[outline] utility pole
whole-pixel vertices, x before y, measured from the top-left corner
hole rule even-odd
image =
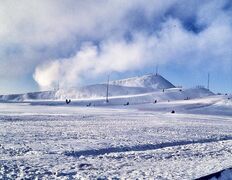
[[[156,67],[156,77],[158,74],[158,64]]]
[[[109,101],[108,96],[109,98],[109,81],[110,75],[108,75],[107,83],[106,94],[106,103],[110,102]]]
[[[208,77],[207,86],[208,91],[210,87],[210,73],[208,73]]]

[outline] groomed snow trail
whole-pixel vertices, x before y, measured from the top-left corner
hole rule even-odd
[[[24,178],[66,179],[71,178],[79,179],[93,178],[126,178],[130,179],[139,178],[170,179],[194,179],[232,166],[232,118],[229,116],[190,114],[173,114],[161,112],[141,111],[130,109],[90,108],[54,106],[33,106],[26,104],[15,104],[0,104],[0,179],[9,178],[9,179]]]

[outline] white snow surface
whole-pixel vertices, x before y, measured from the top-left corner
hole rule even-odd
[[[75,99],[81,99],[92,98],[104,97],[106,96],[106,92],[107,84],[96,84],[94,85],[90,85],[79,88],[60,89],[60,90],[57,91],[54,98],[57,99],[64,99],[68,98]],[[155,90],[150,88],[136,87],[128,87],[116,85],[109,85],[109,96],[113,96],[132,95],[141,94],[151,92]]]
[[[36,101],[21,103],[0,103],[0,179],[91,179],[174,179],[194,179],[232,167],[232,103],[231,96],[212,96],[187,100],[164,101],[156,103],[148,103],[125,106],[121,105],[108,105],[97,107],[90,107],[76,106],[75,102],[71,105],[60,104],[56,102],[45,105],[41,105]],[[170,113],[174,108],[175,114]]]

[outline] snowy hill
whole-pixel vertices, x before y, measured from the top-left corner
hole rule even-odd
[[[150,75],[146,75],[139,77],[134,77],[126,79],[123,79],[109,82],[112,83],[110,84],[117,85],[131,87],[141,87],[148,88],[159,89],[163,89],[174,88],[175,86],[163,77],[161,75],[149,74]]]
[[[54,91],[42,91],[40,92],[33,92],[22,94],[18,94],[4,95],[0,95],[0,101],[22,101],[30,99],[33,100],[39,99],[43,100],[48,99],[54,99],[55,97],[56,92]]]
[[[141,103],[152,102],[156,99],[160,101],[173,100],[182,100],[188,98],[192,99],[197,98],[209,96],[214,94],[212,92],[204,88],[183,89],[177,88],[172,84],[160,75],[149,74],[139,77],[135,77],[121,80],[111,81],[109,87],[109,96],[111,100],[110,104],[115,105],[124,103],[129,101],[133,104]],[[95,84],[77,88],[64,89],[60,89],[57,91],[51,91],[35,92],[23,94],[5,95],[0,96],[0,101],[4,102],[8,102],[33,101],[33,100],[40,101],[46,100],[52,101],[56,100],[56,102],[60,100],[62,101],[68,98],[73,100],[77,100],[79,104],[83,104],[79,102],[83,100],[85,105],[87,101],[91,102],[95,101],[95,105],[102,105],[104,101],[106,94],[107,84]]]
[[[160,91],[160,89],[163,89],[174,88],[175,86],[161,76],[159,75],[148,74],[150,75],[145,75],[140,77],[136,77],[125,79],[118,80],[114,81],[111,81],[109,87],[109,96],[117,96],[134,95],[147,93],[156,91]],[[106,95],[106,91],[107,85],[105,84],[95,84],[93,85],[86,86],[79,88],[73,88],[66,90],[59,90],[56,94],[56,98],[61,99],[67,98],[78,99],[88,98],[105,97]]]

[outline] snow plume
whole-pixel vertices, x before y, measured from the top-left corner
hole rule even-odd
[[[172,63],[196,67],[205,62],[214,65],[225,67],[231,63],[230,57],[232,57],[232,53],[230,49],[232,40],[232,28],[226,24],[221,24],[220,26],[215,22],[199,33],[195,33],[191,31],[186,30],[180,20],[171,18],[168,18],[160,27],[160,31],[155,31],[151,34],[147,33],[135,33],[131,35],[131,39],[127,40],[124,38],[113,38],[105,40],[98,44],[90,43],[92,42],[83,43],[80,49],[75,54],[69,58],[61,59],[57,59],[38,66],[34,74],[34,78],[41,88],[48,87],[53,87],[54,84],[59,81],[60,85],[66,87],[80,85],[84,80],[94,78],[101,75],[105,75],[114,72],[122,72],[142,69],[152,65]]]
[[[42,88],[46,89],[51,87],[55,87],[58,79],[59,79],[60,69],[60,63],[57,61],[53,61],[43,65],[38,68],[36,68],[34,76],[33,76],[36,81],[40,86]]]
[[[142,67],[146,65],[147,63],[152,61],[152,49],[154,45],[153,42],[147,42],[150,41],[142,36],[138,36],[133,42],[127,42],[123,40],[108,40],[103,42],[99,45],[95,45],[92,43],[85,43],[81,48],[75,55],[67,59],[60,59],[49,62],[37,67],[34,74],[34,78],[39,85],[43,89],[48,87],[52,87],[59,80],[60,85],[64,87],[71,86],[75,86],[81,84],[81,80],[92,78],[96,76],[109,73],[113,71],[120,72],[137,69]]]

